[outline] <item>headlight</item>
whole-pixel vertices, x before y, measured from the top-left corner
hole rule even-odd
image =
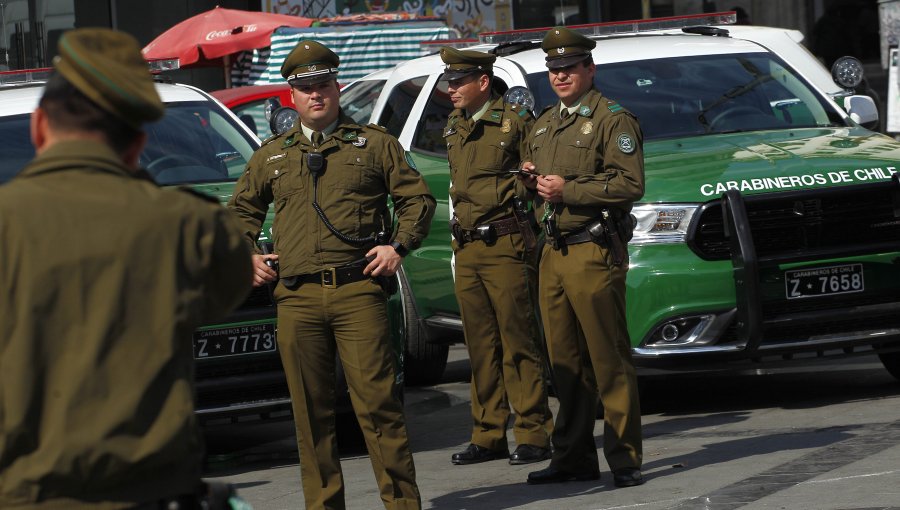
[[[636,218],[636,225],[631,243],[636,244],[680,243],[685,241],[686,232],[694,213],[697,209],[698,205],[675,205],[636,205],[632,211],[632,215]]]

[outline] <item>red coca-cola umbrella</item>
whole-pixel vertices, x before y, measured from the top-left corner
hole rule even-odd
[[[217,7],[178,23],[155,39],[142,50],[145,59],[151,60],[179,58],[181,67],[198,66],[228,66],[230,55],[241,51],[268,47],[273,30],[283,26],[301,28],[310,26],[314,20],[309,18],[255,11],[245,11]]]

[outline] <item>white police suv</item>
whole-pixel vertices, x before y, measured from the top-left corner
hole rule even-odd
[[[900,373],[900,142],[870,130],[879,120],[873,100],[853,92],[862,77],[858,60],[841,58],[831,74],[800,44],[800,32],[785,29],[733,26],[734,12],[570,27],[595,38],[596,87],[638,116],[644,135],[646,194],[633,210],[636,222],[627,281],[627,314],[635,361],[639,366],[691,370],[860,354],[876,354],[896,378]],[[407,365],[429,366],[425,379],[439,378],[446,359],[446,342],[459,339],[460,321],[452,286],[448,196],[449,176],[443,132],[451,105],[445,83],[439,81],[443,65],[437,54],[409,61],[346,86],[341,103],[349,111],[370,112],[369,121],[385,126],[409,151],[443,207],[439,208],[424,246],[405,259],[402,281],[408,323]],[[514,101],[533,106],[536,115],[557,100],[550,86],[540,43],[547,29],[482,34],[472,49],[496,53],[494,88]],[[370,90],[380,90],[374,105],[364,102]]]

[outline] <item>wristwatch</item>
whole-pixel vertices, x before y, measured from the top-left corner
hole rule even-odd
[[[391,245],[400,257],[405,257],[409,252],[407,248],[402,244],[396,241],[395,241],[391,243]]]

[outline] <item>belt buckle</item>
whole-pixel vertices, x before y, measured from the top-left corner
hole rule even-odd
[[[332,267],[324,270],[321,273],[321,283],[322,287],[334,289],[338,286],[337,279],[336,268]]]

